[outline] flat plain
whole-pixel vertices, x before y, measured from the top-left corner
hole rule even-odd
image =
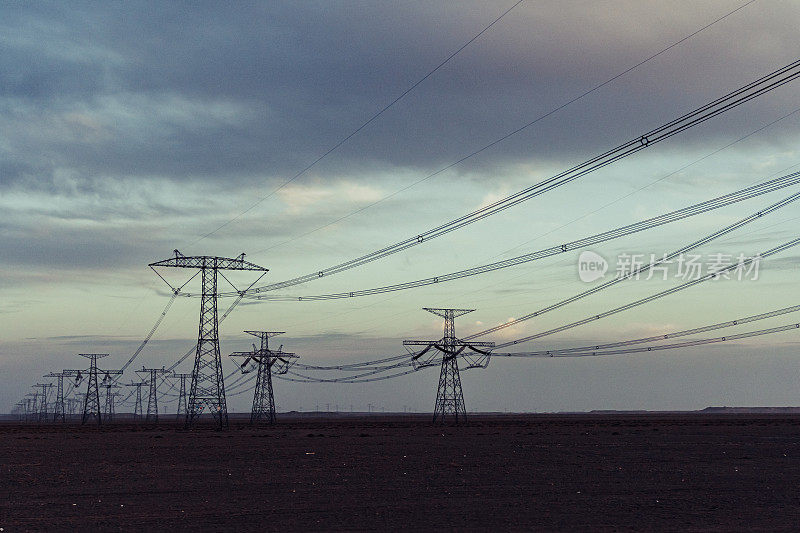
[[[793,414],[661,414],[474,415],[466,426],[432,426],[428,416],[378,416],[282,417],[275,427],[252,428],[236,420],[228,431],[217,431],[207,424],[188,431],[169,423],[149,427],[119,422],[102,428],[76,425],[0,423],[0,528],[4,531],[37,530],[283,530],[389,530],[470,529],[602,531],[654,530],[677,531],[800,531],[800,416]]]

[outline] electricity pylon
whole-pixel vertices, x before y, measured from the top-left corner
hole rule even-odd
[[[192,376],[186,420],[186,426],[190,427],[197,419],[206,407],[211,412],[220,428],[228,428],[228,418],[219,343],[217,306],[218,293],[217,286],[218,272],[222,270],[255,271],[266,273],[267,269],[244,260],[245,254],[232,258],[209,256],[185,256],[175,249],[175,257],[152,263],[148,265],[159,275],[154,267],[169,267],[199,269],[201,273],[202,292],[198,339]],[[173,288],[173,292],[180,290]],[[245,293],[241,290],[240,296]]]
[[[78,409],[83,403],[85,397],[85,393],[76,393],[74,398],[70,398],[69,401],[70,414],[73,415],[77,414]]]
[[[141,387],[147,383],[143,381],[139,382],[132,382],[124,386],[137,387],[135,392],[136,396],[134,408],[134,421],[139,420],[143,417],[142,402]]]
[[[180,421],[181,419],[186,417],[187,413],[187,407],[186,380],[191,377],[192,374],[186,373],[173,373],[172,377],[180,380],[178,403],[176,416],[176,420]]]
[[[56,391],[57,389],[56,400],[54,406],[54,412],[53,421],[55,422],[60,419],[63,424],[66,420],[66,412],[64,394],[64,386],[63,388],[65,372],[63,371],[58,373],[50,373],[42,377],[57,378],[57,384]]]
[[[285,332],[249,331],[244,332],[260,338],[260,349],[254,343],[252,351],[246,352],[235,352],[229,355],[233,357],[246,357],[241,366],[242,374],[252,371],[248,366],[251,360],[255,363],[257,372],[255,389],[250,420],[251,426],[263,422],[273,425],[276,421],[276,413],[272,381],[272,374],[285,374],[298,356],[294,353],[282,352],[282,345],[277,351],[268,349],[268,339]]]
[[[85,424],[89,417],[94,416],[97,418],[98,425],[102,425],[102,416],[99,389],[98,380],[98,372],[104,373],[103,384],[108,383],[111,375],[122,375],[122,370],[98,370],[97,363],[97,359],[108,356],[110,354],[93,354],[78,354],[90,360],[90,365],[89,369],[81,371],[76,371],[76,386],[78,386],[83,379],[82,372],[88,372],[87,390],[84,399],[84,404],[82,418],[82,424]]]
[[[149,383],[149,394],[147,406],[146,423],[151,424],[149,423],[158,424],[158,402],[157,379],[159,375],[162,375],[170,373],[164,367],[160,368],[143,368],[136,373],[138,374],[149,374],[148,385]]]
[[[41,392],[38,396],[38,407],[39,407],[37,419],[38,422],[47,422],[49,417],[48,414],[48,389],[53,387],[53,383],[42,384],[37,382],[36,387],[41,387]]]
[[[424,308],[424,310],[444,318],[444,334],[442,339],[434,341],[403,341],[404,346],[424,346],[421,352],[413,353],[412,361],[415,369],[434,365],[437,358],[437,352],[441,354],[441,366],[435,407],[433,417],[433,423],[446,423],[449,417],[456,424],[466,421],[466,411],[458,365],[458,359],[468,347],[471,351],[463,356],[468,357],[469,367],[484,367],[488,362],[491,349],[495,347],[493,342],[465,342],[455,337],[454,319],[458,317],[473,311],[472,309],[452,309]],[[433,348],[437,350],[423,360],[423,356]]]
[[[25,420],[30,422],[33,418],[33,416],[36,412],[36,393],[28,393],[24,399],[26,407],[25,408]]]
[[[104,381],[103,386],[105,389],[105,407],[104,414],[106,422],[110,424],[113,420],[115,413],[115,399],[119,393],[111,390],[120,388],[111,380],[109,379]]]

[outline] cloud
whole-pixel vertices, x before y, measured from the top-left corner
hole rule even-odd
[[[311,211],[330,210],[330,206],[322,205],[346,201],[355,205],[375,202],[381,199],[384,195],[382,191],[372,186],[349,182],[339,182],[331,185],[318,183],[312,184],[291,184],[279,190],[277,194],[281,200],[287,207],[290,214],[294,215],[307,213]]]
[[[99,341],[108,342],[115,341],[130,342],[131,338],[130,336],[107,335],[61,335],[59,336],[37,337],[28,338],[25,340],[57,341],[62,342],[77,343],[94,342]]]
[[[477,3],[452,6],[419,4],[390,6],[302,4],[240,5],[235,10],[205,3],[190,11],[179,6],[133,3],[120,6],[76,3],[67,7],[3,6],[5,52],[0,60],[0,73],[8,82],[0,92],[1,127],[18,132],[10,146],[2,147],[3,160],[17,171],[4,174],[3,184],[49,180],[55,172],[77,172],[89,179],[109,175],[132,180],[154,175],[177,181],[224,181],[230,186],[283,181],[353,130],[491,19],[498,7]],[[327,177],[366,176],[380,168],[410,169],[422,173],[437,169],[482,146],[630,66],[723,13],[717,5],[680,9],[665,5],[632,3],[609,11],[600,4],[564,5],[546,2],[534,8],[524,4],[316,168]],[[796,13],[778,3],[767,9],[751,5],[596,94],[458,167],[459,172],[473,172],[590,156],[689,110],[788,62]],[[703,126],[705,142],[751,122],[753,117],[783,110],[792,93],[784,90],[748,106],[748,111]],[[686,146],[678,138],[665,151]]]
[[[733,8],[730,4],[683,2],[570,3],[551,1],[525,2],[391,108],[275,196],[269,192],[329,150],[494,19],[505,6],[477,1],[457,3],[236,3],[154,4],[150,2],[42,4],[0,4],[0,129],[11,134],[0,136],[0,266],[8,328],[56,327],[55,331],[74,331],[74,325],[43,324],[57,303],[30,286],[86,287],[123,272],[146,272],[145,264],[168,256],[175,247],[184,252],[234,256],[244,250],[281,280],[365,253],[460,215],[611,148],[794,60],[798,13],[793,3],[754,3],[572,105],[358,217],[338,226],[346,240],[331,230],[302,242],[295,238],[376,201],[485,146],[675,42]],[[510,210],[497,223],[477,224],[434,245],[354,273],[346,283],[382,285],[395,275],[414,280],[419,267],[451,271],[476,258],[459,254],[471,238],[488,256],[525,239],[526,233],[556,227],[610,191],[638,186],[642,169],[679,167],[795,109],[796,81],[604,172],[548,196],[529,210]],[[713,188],[751,172],[776,170],[796,156],[796,115],[735,146],[726,166],[675,176],[663,203]],[[554,300],[564,286],[560,268],[574,281],[574,259],[537,263],[534,275],[493,287],[498,321],[522,307],[525,299]],[[398,342],[344,331],[295,339],[309,358],[362,358],[403,352]],[[416,317],[393,327],[424,338],[441,335],[441,323]],[[135,349],[135,340],[86,339],[87,344],[111,343],[123,354]],[[290,320],[313,326],[326,313],[312,307]],[[186,350],[178,340],[152,344],[169,354]],[[207,239],[198,238],[255,205],[249,212]],[[498,341],[527,333],[522,325],[499,332]],[[419,308],[415,294],[386,306]],[[608,209],[599,227],[623,225]],[[559,233],[543,240],[542,246],[563,242]],[[95,331],[109,330],[99,320]]]

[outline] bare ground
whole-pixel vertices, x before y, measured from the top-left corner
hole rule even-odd
[[[79,426],[0,424],[0,530],[263,530],[482,529],[539,530],[800,531],[800,415],[655,414],[651,415],[534,415],[473,417],[466,427],[433,427],[427,417],[284,418],[277,427],[253,429],[234,423],[230,431],[220,432],[206,426],[190,431],[167,425],[150,428],[121,423],[101,429]]]

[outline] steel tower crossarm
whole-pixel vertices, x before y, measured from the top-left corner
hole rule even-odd
[[[158,267],[197,268],[195,269],[211,268],[227,270],[252,271],[268,272],[268,269],[244,260],[245,254],[243,253],[236,258],[232,258],[213,256],[186,256],[182,254],[177,250],[174,251],[175,256],[167,259],[149,264],[150,268]]]

